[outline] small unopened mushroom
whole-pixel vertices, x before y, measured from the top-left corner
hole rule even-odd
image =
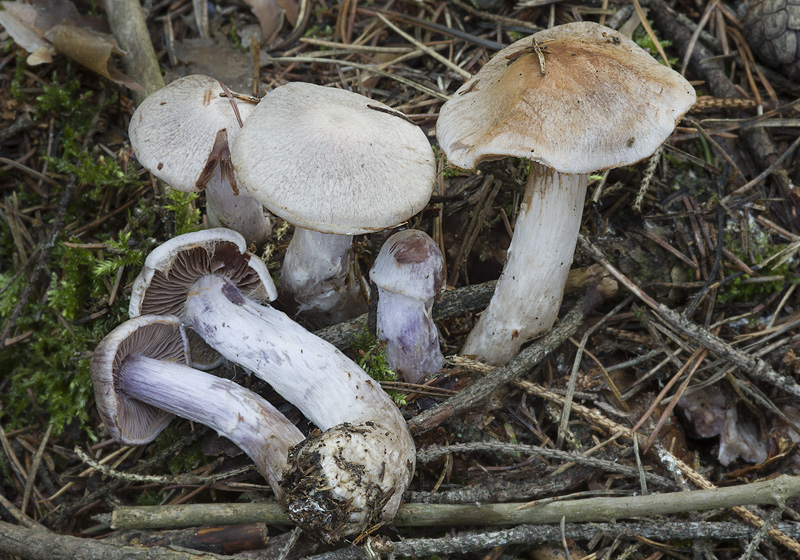
[[[385,351],[389,367],[409,382],[416,383],[429,374],[439,370],[444,360],[439,345],[438,333],[431,312],[434,299],[444,287],[444,259],[438,246],[426,233],[416,230],[406,230],[396,233],[387,239],[380,251],[370,272],[370,277],[378,288],[377,335],[380,340],[386,341]]]
[[[293,297],[301,310],[323,322],[338,322],[366,311],[366,304],[354,279],[350,257],[352,236],[380,230],[403,222],[424,208],[431,196],[435,177],[435,160],[431,145],[423,131],[400,112],[356,93],[307,83],[291,83],[272,90],[264,96],[233,143],[231,155],[241,186],[270,210],[297,227],[283,264],[281,282],[283,289]]]
[[[677,403],[677,408],[684,418],[688,433],[690,437],[703,439],[719,436],[718,459],[723,466],[727,466],[739,458],[749,462],[760,463],[768,459],[768,442],[759,436],[759,428],[752,418],[739,416],[735,402],[718,387],[713,385],[683,396]]]
[[[512,156],[533,160],[504,269],[491,301],[467,339],[460,353],[476,356],[498,366],[515,356],[523,343],[554,325],[578,234],[589,172],[631,164],[651,155],[672,132],[676,123],[695,101],[695,90],[680,74],[660,64],[628,38],[611,29],[588,21],[557,26],[520,40],[497,53],[441,107],[436,136],[451,165],[470,170],[482,161]]]
[[[311,438],[293,450],[283,485],[283,502],[294,522],[324,540],[331,541],[392,519],[414,471],[415,447],[404,419],[389,396],[361,368],[332,345],[301,327],[280,311],[260,303],[276,294],[264,262],[246,251],[244,239],[232,230],[214,229],[177,236],[152,251],[133,287],[130,315],[165,313],[177,315],[219,353],[263,379],[324,432],[319,437]]]
[[[256,105],[220,96],[224,91],[218,80],[202,75],[190,75],[174,81],[145,99],[134,113],[129,128],[131,144],[140,164],[175,189],[190,192],[205,190],[207,211],[210,224],[214,227],[223,226],[239,231],[251,243],[261,247],[271,236],[271,222],[260,203],[239,189],[230,159],[230,145],[241,128],[239,120],[245,121]],[[230,103],[237,107],[238,116]]]
[[[233,382],[192,368],[188,366],[189,347],[179,318],[172,316],[140,316],[121,324],[104,338],[93,353],[90,369],[99,413],[111,435],[118,442],[125,445],[141,445],[152,441],[176,415],[210,427],[239,446],[252,460],[278,496],[281,492],[280,481],[286,469],[289,450],[304,439],[303,434],[265,399]]]

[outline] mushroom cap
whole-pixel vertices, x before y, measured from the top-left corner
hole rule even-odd
[[[216,141],[219,130],[226,130],[228,143],[232,142],[240,128],[229,98],[220,96],[223,90],[218,80],[204,75],[190,75],[174,81],[146,98],[136,110],[129,125],[129,135],[132,147],[140,164],[172,187],[182,191],[198,191],[204,188],[205,182],[200,180]],[[234,100],[243,122],[256,106],[250,103]]]
[[[141,316],[119,325],[101,341],[93,353],[90,368],[98,411],[110,434],[118,442],[125,445],[141,445],[152,441],[167,425],[174,416],[170,413],[117,392],[116,383],[118,372],[126,357],[132,354],[187,365],[189,356],[188,342],[179,318],[172,316]]]
[[[444,286],[444,259],[438,246],[431,237],[422,231],[410,229],[393,234],[383,245],[370,271],[370,279],[383,290],[423,300],[431,299],[440,293]]]
[[[435,177],[435,160],[432,148],[424,132],[401,113],[381,103],[348,91],[306,83],[291,83],[272,90],[262,99],[233,143],[231,156],[239,185],[271,211],[293,224],[303,228],[331,234],[362,234],[399,224],[423,209],[430,199]]]
[[[518,41],[497,53],[442,106],[437,124],[437,138],[450,164],[470,170],[483,160],[509,156],[532,159],[563,173],[585,173],[634,163],[650,155],[670,135],[679,119],[696,101],[694,89],[680,74],[660,64],[631,40],[613,29],[590,22],[577,22],[554,27]],[[545,75],[541,74],[539,57],[532,47],[534,38],[541,47],[545,63]]]
[[[247,251],[247,246],[242,234],[225,228],[211,228],[174,237],[152,251],[146,259],[143,268],[133,285],[129,311],[131,317],[142,315],[181,315],[187,295],[195,281],[203,275],[214,274],[226,277],[239,288],[242,294],[259,303],[276,299],[277,292],[266,265],[258,257]]]

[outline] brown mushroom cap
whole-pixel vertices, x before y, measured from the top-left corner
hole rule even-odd
[[[218,80],[204,75],[190,75],[174,81],[146,98],[137,109],[131,120],[129,134],[132,146],[140,164],[173,188],[184,191],[202,190],[210,175],[204,173],[210,157],[228,157],[217,152],[221,150],[226,151],[240,128],[229,98],[219,96],[224,91]],[[255,106],[247,102],[234,101],[244,121]],[[226,141],[223,146],[217,141],[220,131],[224,131]]]
[[[212,228],[175,237],[153,250],[146,259],[142,270],[133,285],[129,313],[131,317],[150,314],[165,315],[181,315],[188,292],[199,277],[210,274],[219,274],[231,280],[245,296],[257,302],[272,301],[277,297],[277,292],[265,264],[257,257],[246,250],[246,244],[243,237],[235,231],[223,228]]]
[[[370,278],[379,287],[390,292],[424,300],[432,299],[441,292],[444,286],[444,260],[441,252],[435,241],[423,231],[411,229],[396,233],[387,239],[380,251],[370,271]]]
[[[170,316],[159,317],[151,316],[124,323],[112,331],[97,347],[93,353],[90,368],[98,411],[113,438],[124,445],[141,445],[152,441],[167,425],[174,416],[170,413],[117,392],[115,386],[118,372],[125,358],[132,354],[187,365],[189,353],[188,344],[179,318]]]
[[[403,222],[424,208],[431,196],[435,177],[435,159],[429,140],[420,128],[407,120],[403,114],[379,102],[349,91],[303,83],[290,83],[270,91],[260,102],[233,143],[231,155],[239,185],[271,211],[299,227],[329,234],[361,234],[386,228]]]
[[[650,155],[673,131],[676,123],[695,101],[695,90],[680,74],[660,64],[631,40],[613,29],[590,22],[576,22],[555,27],[520,40],[500,51],[447,102],[442,106],[437,124],[437,139],[451,164],[469,170],[484,160],[510,156],[532,159],[563,173],[585,173],[634,163]],[[534,38],[540,47],[544,62],[544,72],[533,43]]]

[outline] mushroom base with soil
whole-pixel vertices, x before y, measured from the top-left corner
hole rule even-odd
[[[321,233],[296,226],[293,237],[287,249],[281,272],[281,286],[297,303],[299,312],[327,324],[334,324],[357,316],[367,311],[367,305],[360,288],[360,284],[353,268],[350,256],[353,236]]]
[[[309,332],[280,311],[255,303],[244,297],[235,285],[224,277],[207,275],[196,280],[186,299],[183,319],[215,349],[228,359],[251,371],[297,407],[312,422],[325,432],[311,443],[294,451],[295,461],[320,463],[310,481],[283,482],[288,496],[283,500],[296,522],[324,540],[333,540],[349,534],[359,533],[393,518],[414,471],[415,447],[405,421],[389,396],[361,368],[332,345]],[[319,523],[314,521],[333,501],[338,504],[328,521]],[[296,465],[289,470],[304,479],[309,473]]]
[[[364,533],[376,524],[390,522],[401,502],[405,479],[414,469],[413,463],[403,451],[407,444],[402,433],[371,422],[356,425],[345,423],[327,430],[300,443],[289,453],[290,466],[282,481],[282,502],[292,520],[305,530],[326,542],[335,542],[343,536]]]
[[[503,365],[516,355],[523,344],[536,335],[551,328],[556,319],[578,236],[588,179],[588,174],[566,174],[532,161],[531,168],[504,269],[489,305],[469,335],[460,354],[477,356],[493,365]]]

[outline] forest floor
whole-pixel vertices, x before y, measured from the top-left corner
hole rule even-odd
[[[370,558],[375,557],[637,559],[799,558],[800,554],[800,491],[796,479],[800,438],[800,240],[799,61],[771,70],[753,56],[750,30],[761,28],[731,1],[606,0],[589,2],[476,0],[356,2],[238,0],[208,6],[205,25],[196,16],[203,3],[183,0],[145,1],[146,23],[166,80],[193,73],[211,74],[236,92],[257,95],[292,80],[345,88],[398,108],[426,133],[437,150],[439,169],[434,197],[406,226],[428,232],[445,253],[447,289],[434,308],[446,365],[422,385],[381,379],[400,403],[417,445],[417,469],[396,522],[350,541],[324,545],[297,531],[273,507],[273,493],[245,455],[210,429],[178,419],[146,447],[121,446],[111,438],[96,411],[88,364],[97,342],[127,318],[131,287],[148,252],[168,239],[206,224],[204,197],[173,192],[137,164],[127,133],[135,102],[121,60],[92,30],[92,62],[54,39],[59,24],[108,30],[104,8],[92,0],[35,0],[38,11],[24,23],[44,45],[32,58],[0,25],[0,499],[0,558]],[[578,20],[600,22],[629,36],[659,59],[659,48],[695,87],[699,100],[656,154],[636,164],[591,174],[571,278],[554,331],[531,342],[519,357],[497,369],[456,355],[500,277],[530,165],[513,158],[482,164],[476,172],[447,168],[439,153],[434,129],[441,105],[499,49],[538,30]],[[334,329],[304,321],[378,376],[387,370],[362,318]],[[263,384],[230,365],[214,371],[259,391],[306,430],[301,414]],[[293,228],[277,219],[272,238],[259,253],[276,276]],[[361,274],[367,273],[389,231],[356,237],[354,251]],[[163,509],[150,510],[146,522],[123,518],[124,507],[197,505],[176,520]],[[795,17],[769,27],[800,43]],[[787,13],[798,7],[788,0],[768,3]]]

